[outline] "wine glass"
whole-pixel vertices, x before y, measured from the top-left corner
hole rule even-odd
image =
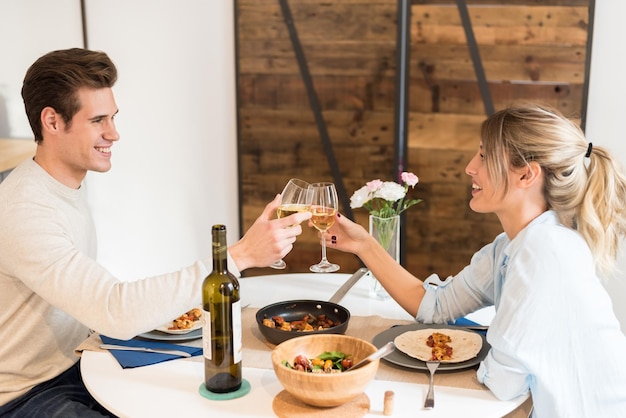
[[[322,253],[321,261],[317,264],[310,266],[311,272],[329,273],[339,270],[339,265],[331,263],[326,259],[326,244],[324,234],[335,222],[335,218],[338,208],[338,199],[336,190],[333,183],[323,182],[321,183],[315,183],[311,185],[313,196],[311,204],[311,209],[312,215],[311,222],[316,229],[320,231],[321,235]]]
[[[312,190],[308,182],[295,178],[293,178],[288,181],[281,194],[281,203],[277,210],[277,218],[283,218],[295,213],[300,212],[309,211],[312,197]],[[270,267],[277,269],[286,269],[286,263],[281,259],[271,264]]]

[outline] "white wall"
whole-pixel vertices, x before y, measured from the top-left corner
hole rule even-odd
[[[114,90],[120,113],[116,119],[121,138],[113,147],[113,169],[107,174],[92,174],[87,178],[99,239],[99,259],[116,274],[130,279],[177,269],[198,259],[211,256],[211,224],[222,223],[227,224],[229,244],[239,237],[238,225],[234,29],[234,7],[231,1],[186,0],[182,2],[166,0],[93,0],[87,2],[88,48],[106,51],[118,66],[119,78]]]
[[[238,226],[234,26],[234,1],[184,0],[86,0],[89,48],[106,51],[118,67],[119,77],[114,91],[120,112],[116,120],[121,139],[113,146],[112,170],[105,174],[90,173],[86,180],[99,238],[99,259],[111,272],[126,280],[178,269],[200,258],[210,257],[211,224],[222,223],[227,224],[229,243],[239,238]],[[41,55],[51,50],[83,46],[80,10],[80,0],[0,0],[0,99],[7,110],[3,113],[12,137],[33,137],[25,116],[20,94],[22,80],[29,65]]]
[[[622,45],[626,37],[626,26],[623,21],[626,14],[626,3],[622,0],[597,0],[596,5],[592,52],[592,59],[588,111],[586,126],[587,138],[593,143],[607,147],[618,157],[622,164],[626,166],[626,137],[623,121],[625,117],[623,100],[626,96],[626,51]],[[606,286],[613,299],[614,308],[622,325],[622,329],[626,334],[626,244],[619,259],[620,273],[615,277],[609,278],[606,282]]]
[[[0,137],[23,138],[33,138],[32,132],[25,115],[23,102],[20,93],[24,76],[29,66],[40,56],[52,50],[82,45],[82,27],[80,17],[80,4],[78,0],[57,0],[53,2],[44,0],[0,0]]]

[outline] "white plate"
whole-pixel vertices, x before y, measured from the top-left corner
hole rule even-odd
[[[139,337],[151,340],[164,341],[187,341],[202,338],[202,334],[201,330],[202,326],[202,318],[196,322],[192,328],[184,330],[171,330],[167,329],[172,322],[165,324],[154,330],[138,335]],[[247,308],[251,303],[247,303],[241,307],[243,309]]]
[[[373,338],[372,342],[376,347],[380,348],[388,342],[394,340],[397,336],[409,331],[428,328],[441,329],[458,329],[473,332],[462,327],[446,325],[426,324],[416,323],[412,324],[395,326],[384,331],[378,334]],[[383,360],[396,365],[412,369],[423,370],[428,370],[425,362],[409,356],[399,350],[395,351],[384,357]],[[454,363],[441,363],[438,370],[460,370],[477,366],[486,356],[491,347],[487,342],[485,336],[481,335],[483,341],[483,345],[477,356],[464,362]]]
[[[173,334],[169,334],[155,330],[150,331],[139,335],[137,337],[144,339],[156,341],[175,341],[179,342],[186,341],[190,341],[202,338],[202,333],[201,329],[197,329],[186,334],[179,335]]]
[[[201,328],[202,326],[201,320],[199,320],[194,322],[194,324],[191,328],[187,329],[177,330],[179,329],[167,329],[172,325],[172,321],[159,327],[155,330],[165,333],[175,335],[184,335]]]

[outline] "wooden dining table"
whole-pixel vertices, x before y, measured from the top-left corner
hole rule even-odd
[[[0,138],[0,173],[11,170],[28,158],[35,156],[36,144],[33,139],[18,139]]]
[[[202,356],[169,361],[142,367],[123,369],[110,353],[99,348],[99,335],[93,335],[78,348],[81,353],[81,368],[84,382],[90,392],[101,404],[120,417],[165,417],[198,414],[223,417],[294,417],[379,416],[383,414],[385,392],[393,391],[393,417],[425,416],[432,417],[528,417],[533,404],[528,395],[508,401],[499,401],[476,377],[476,367],[435,373],[435,408],[431,410],[423,409],[423,403],[427,392],[429,375],[426,370],[407,367],[381,360],[374,380],[366,387],[364,396],[369,404],[368,411],[355,412],[347,405],[333,409],[318,409],[303,404],[285,405],[284,391],[272,370],[271,353],[275,346],[267,341],[260,332],[255,317],[259,308],[275,302],[300,299],[327,301],[340,286],[349,278],[349,274],[303,274],[277,274],[244,278],[240,280],[241,287],[243,336],[243,378],[250,383],[251,391],[245,396],[228,401],[207,399],[199,394],[199,387],[203,383],[204,373]],[[370,298],[369,289],[373,279],[368,274],[358,281],[339,303],[351,312],[346,334],[371,341],[378,335],[394,326],[416,323],[393,299]],[[470,317],[476,322],[488,322],[493,313],[486,309]],[[178,343],[201,347],[201,338]]]

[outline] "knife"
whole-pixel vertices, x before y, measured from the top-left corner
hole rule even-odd
[[[454,325],[460,328],[471,329],[469,330],[480,331],[486,331],[489,329],[489,325]]]
[[[363,267],[357,270],[331,297],[328,302],[337,304],[362,276],[366,274],[369,270]]]
[[[164,348],[160,349],[154,349],[146,347],[141,347],[127,346],[108,344],[104,344],[100,345],[100,349],[115,350],[121,350],[136,351],[165,354],[174,355],[185,357],[191,357],[191,354],[184,351]]]

